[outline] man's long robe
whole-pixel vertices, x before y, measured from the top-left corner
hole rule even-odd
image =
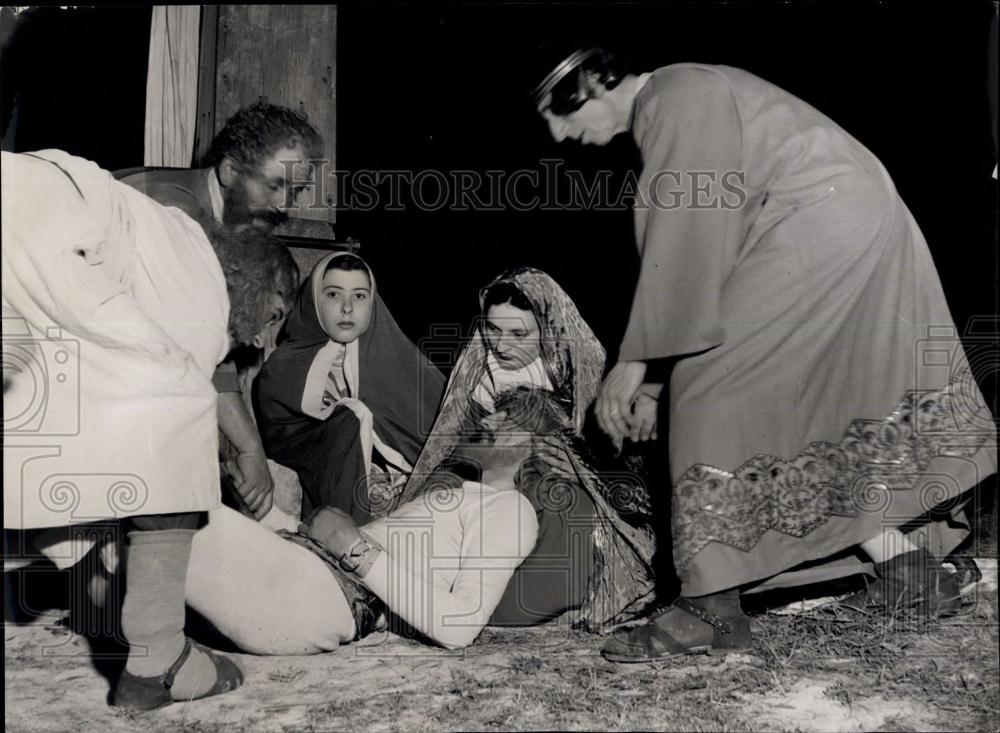
[[[925,240],[881,163],[855,139],[814,108],[762,79],[730,67],[680,63],[654,71],[637,96],[632,127],[644,163],[634,221],[642,262],[630,320],[618,358],[623,361],[690,355],[676,363],[669,391],[674,556],[685,594],[696,596],[766,579],[805,563],[819,564],[805,573],[773,579],[772,584],[814,581],[862,569],[856,557],[841,557],[836,567],[818,563],[955,498],[996,470],[996,433],[965,356]],[[964,529],[937,522],[928,533],[931,551],[947,552],[965,535]]]

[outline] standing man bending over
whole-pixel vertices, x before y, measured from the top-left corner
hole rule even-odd
[[[2,154],[2,272],[4,328],[4,526],[6,547],[35,547],[61,569],[79,560],[107,524],[128,534],[121,630],[130,647],[125,668],[112,691],[111,704],[141,710],[230,691],[241,685],[243,674],[231,661],[191,642],[184,634],[184,593],[193,536],[209,510],[219,507],[216,402],[211,376],[217,364],[234,346],[251,344],[270,324],[276,283],[292,280],[295,267],[289,252],[265,232],[252,228],[202,227],[178,209],[163,206],[120,183],[95,164],[55,149],[26,154]]]

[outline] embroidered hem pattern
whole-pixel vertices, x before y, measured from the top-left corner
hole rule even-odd
[[[963,367],[941,391],[909,391],[896,409],[884,419],[855,419],[839,442],[816,441],[791,460],[764,454],[757,455],[733,472],[704,464],[695,464],[682,475],[673,489],[674,557],[678,570],[687,567],[695,555],[712,542],[723,543],[748,553],[769,529],[801,539],[826,523],[832,516],[851,517],[882,510],[891,504],[891,492],[911,491],[931,461],[940,456],[967,457],[975,455],[996,432],[969,367]],[[927,484],[920,504],[929,510],[949,497],[940,483]]]

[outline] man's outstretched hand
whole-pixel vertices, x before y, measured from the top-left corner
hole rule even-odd
[[[646,373],[646,363],[639,361],[619,362],[613,367],[604,380],[595,407],[595,413],[600,427],[613,441],[618,447],[630,433],[630,423],[633,401]]]
[[[257,520],[262,519],[271,509],[273,504],[274,484],[267,462],[266,458],[262,452],[240,452],[233,462],[227,462],[226,468],[240,497]]]
[[[656,440],[658,436],[657,427],[658,400],[641,390],[636,395],[631,412],[628,418],[629,428],[629,438],[634,442]]]
[[[357,524],[351,516],[339,509],[326,506],[318,509],[303,523],[299,525],[299,531],[322,545],[338,559],[348,552],[354,542],[361,537]]]

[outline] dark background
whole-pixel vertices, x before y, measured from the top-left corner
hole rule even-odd
[[[629,136],[622,135],[606,148],[586,148],[575,143],[554,144],[527,96],[533,48],[554,34],[581,31],[630,53],[643,70],[682,60],[730,64],[757,73],[819,108],[867,146],[883,161],[928,239],[957,323],[962,330],[973,315],[996,315],[996,192],[987,59],[991,9],[989,2],[895,2],[556,4],[340,5],[338,13],[337,164],[339,170],[540,170],[540,159],[557,158],[588,176],[609,169],[614,185],[639,161]],[[337,235],[358,237],[377,275],[382,295],[407,333],[416,340],[429,334],[431,324],[468,323],[475,313],[477,289],[507,266],[527,263],[547,270],[568,290],[613,356],[626,320],[636,265],[631,213],[625,205],[614,211],[422,211],[403,198],[403,211],[338,211]],[[144,100],[150,12],[149,7],[53,8],[4,13],[0,25],[0,117],[7,151],[60,147],[112,169],[142,164]],[[996,384],[983,385],[993,398]]]
[[[7,7],[0,10],[0,121],[3,131],[3,150],[20,152],[54,147],[98,162],[103,167],[111,170],[143,164],[145,97],[151,13],[150,7],[116,7],[82,8],[34,7],[16,15]]]

